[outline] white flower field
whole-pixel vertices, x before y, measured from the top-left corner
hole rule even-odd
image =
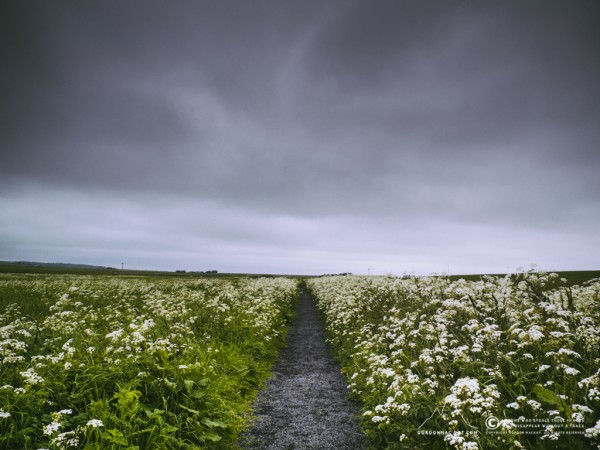
[[[229,448],[246,421],[244,415],[277,356],[297,298],[297,282],[281,278],[187,279],[148,277],[52,276],[41,275],[2,275],[0,281],[0,449],[58,449],[77,448],[102,449]]]
[[[575,449],[596,448],[600,443],[600,281],[592,282],[583,287],[564,287],[556,274],[521,273],[504,277],[484,277],[482,281],[450,281],[444,277],[402,279],[394,277],[325,277],[308,280],[308,286],[325,318],[330,340],[347,378],[351,395],[363,404],[363,426],[375,448],[480,449],[562,448]]]
[[[0,274],[0,449],[222,449],[236,448],[239,433],[248,426],[250,406],[277,358],[296,307],[300,282],[289,278],[110,276]],[[484,276],[480,281],[450,280],[446,277],[330,276],[304,280],[324,318],[329,341],[347,379],[350,395],[362,406],[361,423],[373,449],[577,449],[600,448],[600,280],[570,287],[555,274],[525,272],[502,277]]]

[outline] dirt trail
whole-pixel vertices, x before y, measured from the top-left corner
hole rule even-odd
[[[359,407],[347,399],[347,386],[325,340],[325,332],[323,324],[312,299],[309,294],[301,289],[298,311],[287,336],[286,344],[275,367],[273,376],[268,382],[265,390],[260,393],[254,406],[257,419],[253,427],[241,438],[240,445],[244,449],[279,450],[301,449],[306,450],[314,449],[359,450],[367,448],[366,439],[361,433],[357,421]]]

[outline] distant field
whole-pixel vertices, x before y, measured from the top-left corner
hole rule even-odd
[[[262,274],[235,274],[229,273],[165,271],[119,269],[117,268],[105,268],[92,266],[84,267],[69,267],[49,264],[37,266],[19,263],[5,262],[0,261],[0,273],[17,273],[50,274],[95,275],[130,276],[151,276],[191,278],[189,277],[233,278],[241,276],[248,277],[265,277],[280,276],[296,278],[311,278],[312,276],[297,274],[282,275]],[[600,270],[591,270],[587,271],[558,271],[559,277],[567,280],[564,285],[568,286],[579,285],[596,278],[600,278]],[[480,274],[466,275],[453,275],[449,277],[450,281],[456,281],[462,278],[468,281],[480,281],[484,275]],[[488,274],[495,276],[505,276],[505,274]]]
[[[250,277],[250,278],[279,276],[288,278],[303,277],[303,275],[283,275],[261,274],[222,273],[211,271],[168,271],[140,270],[112,268],[106,268],[98,266],[77,266],[45,264],[41,265],[35,265],[7,262],[0,262],[0,273],[20,273],[43,274],[80,275],[100,275],[123,276],[147,276],[170,277],[187,278],[198,277],[223,278]]]

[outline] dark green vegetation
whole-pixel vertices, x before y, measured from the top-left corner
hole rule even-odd
[[[27,262],[0,261],[0,273],[16,273],[72,275],[99,275],[122,276],[165,277],[190,278],[226,278],[235,279],[240,277],[253,278],[275,277],[296,278],[306,278],[307,276],[301,275],[246,274],[238,273],[222,273],[215,270],[193,271],[178,270],[174,271],[138,270],[96,266],[80,264],[45,263]]]

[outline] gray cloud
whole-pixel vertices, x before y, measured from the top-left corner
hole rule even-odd
[[[89,260],[115,254],[125,247],[144,264],[171,267],[178,261],[195,261],[193,254],[205,254],[229,267],[300,271],[319,258],[322,271],[336,271],[337,265],[376,266],[378,258],[394,268],[417,260],[421,270],[458,261],[467,271],[498,260],[501,269],[534,261],[575,268],[600,262],[592,257],[573,258],[586,243],[598,243],[600,143],[600,62],[598,21],[600,9],[593,1],[571,2],[341,2],[165,2],[15,3],[1,5],[0,52],[6,63],[0,71],[0,153],[0,201],[11,213],[0,220],[0,256],[13,259],[74,257]],[[34,218],[42,203],[54,205],[62,214]],[[125,238],[116,222],[129,223]],[[161,253],[169,253],[169,262],[157,263]],[[550,254],[549,241],[562,254]],[[82,209],[91,217],[84,220],[78,216]]]

